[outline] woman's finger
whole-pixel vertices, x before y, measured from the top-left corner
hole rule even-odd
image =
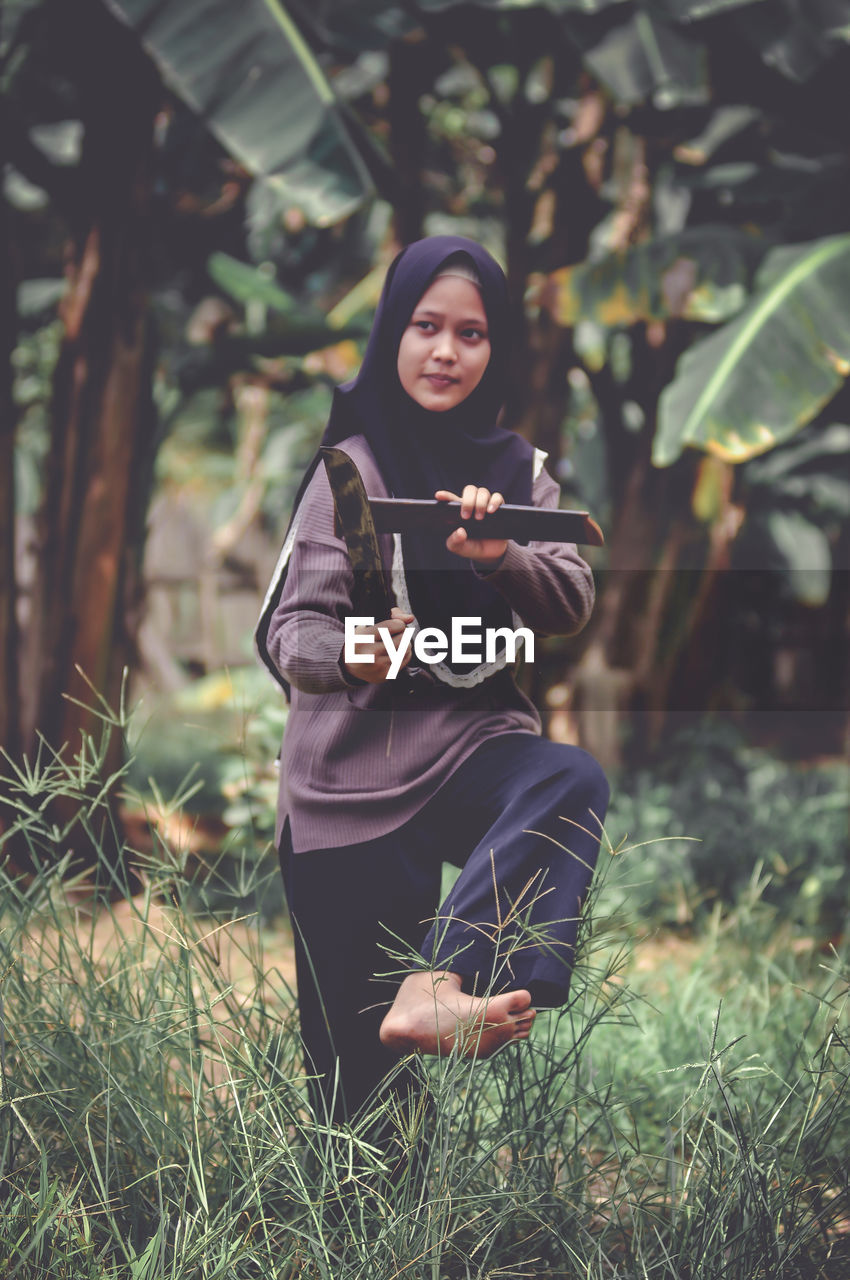
[[[484,518],[488,510],[491,497],[490,490],[484,487],[479,487],[476,492],[474,506],[474,512],[475,518],[479,520]]]
[[[465,529],[461,528],[449,535],[446,544],[447,549],[457,555],[474,560],[482,564],[497,564],[505,554],[507,547],[506,540],[488,539],[473,539],[469,537]]]
[[[478,487],[469,483],[463,489],[461,501],[461,519],[468,520],[472,516],[475,509],[478,492]]]

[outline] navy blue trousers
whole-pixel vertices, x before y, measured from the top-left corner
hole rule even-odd
[[[598,763],[583,750],[519,732],[489,738],[460,766],[435,796],[404,826],[376,839],[343,847],[292,854],[287,827],[279,850],[294,934],[300,1017],[307,1069],[316,1077],[316,1098],[336,1120],[352,1113],[371,1095],[396,1058],[379,1043],[378,1030],[403,975],[417,965],[456,972],[469,992],[528,988],[536,1007],[555,1007],[567,1001],[579,917],[596,862],[609,787]],[[454,886],[438,909],[443,861],[462,868]]]

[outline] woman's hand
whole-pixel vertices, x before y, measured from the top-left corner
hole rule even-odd
[[[471,559],[483,566],[495,567],[505,554],[508,541],[499,539],[471,539],[464,528],[458,528],[447,539],[446,546],[448,550],[462,557]],[[478,520],[495,511],[504,503],[503,495],[497,492],[492,493],[486,488],[470,484],[465,486],[461,496],[446,490],[438,490],[435,494],[436,500],[461,502],[460,516],[463,521],[473,517]]]
[[[355,678],[367,683],[381,683],[387,679],[391,664],[391,656],[378,630],[382,628],[392,636],[392,645],[397,646],[399,637],[414,620],[414,616],[393,606],[390,619],[379,621],[370,626],[360,626],[355,629],[357,651],[359,656],[351,661],[344,661],[343,666]],[[398,669],[403,669],[410,661],[413,647],[409,645]],[[373,661],[367,660],[371,653]]]

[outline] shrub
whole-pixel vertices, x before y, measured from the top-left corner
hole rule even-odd
[[[621,776],[616,783],[607,825],[612,839],[646,842],[627,868],[628,882],[617,885],[621,898],[628,898],[630,915],[649,921],[684,924],[711,911],[717,902],[728,908],[750,892],[754,878],[762,883],[762,898],[786,918],[830,936],[842,933],[850,906],[850,765],[840,761],[803,766],[787,764],[764,751],[745,746],[730,727],[707,722],[695,730],[679,735],[652,765]]]

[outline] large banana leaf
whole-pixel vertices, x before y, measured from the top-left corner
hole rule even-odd
[[[814,608],[825,606],[830,594],[832,571],[832,555],[829,541],[823,530],[798,511],[776,508],[765,512],[756,512],[744,527],[735,560],[736,566],[767,570],[782,576],[787,594],[799,604]]]
[[[623,4],[627,0],[537,0],[541,6],[559,13],[572,13],[595,14],[618,4]],[[529,0],[472,0],[482,7],[498,9],[526,8],[530,7]],[[459,0],[418,0],[418,7],[423,10],[444,10],[458,4]]]
[[[658,18],[654,13],[640,8],[613,26],[605,22],[605,30],[593,28],[599,24],[572,24],[570,30],[581,51],[584,64],[619,104],[632,105],[649,101],[661,109],[706,103],[710,96],[704,45],[688,32]]]
[[[735,315],[746,302],[756,264],[763,252],[759,242],[749,235],[718,225],[691,229],[634,246],[621,254],[609,254],[599,260],[557,270],[541,281],[533,282],[528,301],[546,307],[557,322],[568,327],[589,320],[605,328],[627,326],[642,321],[682,318],[716,323]]]
[[[249,172],[275,185],[315,223],[322,226],[340,219],[357,207],[372,189],[366,168],[340,117],[332,90],[303,39],[279,0],[103,0],[107,7],[136,30],[169,86],[200,115],[225,147]]]
[[[673,463],[686,445],[696,446],[731,462],[739,462],[770,449],[777,442],[789,438],[829,401],[850,371],[850,234],[778,249],[770,252],[757,276],[757,293],[741,314],[717,332],[693,345],[680,359],[674,379],[661,396],[652,460],[660,467]]]
[[[292,315],[304,310],[302,304],[262,270],[244,263],[222,252],[216,252],[211,255],[207,262],[207,270],[215,283],[239,303],[258,302],[284,315]]]
[[[685,143],[677,145],[674,151],[674,159],[690,165],[704,165],[714,153],[733,137],[752,126],[761,119],[762,113],[755,107],[748,105],[734,105],[718,107],[699,134]]]
[[[755,0],[661,0],[661,7],[666,10],[670,17],[680,22],[689,22],[712,17],[731,9],[743,8],[753,4]]]
[[[850,424],[834,423],[819,430],[815,434],[805,433],[795,441],[747,464],[743,472],[748,486],[770,488],[781,483],[790,476],[806,474],[833,474],[838,469],[844,469],[850,482]],[[846,513],[850,518],[850,507]]]
[[[18,28],[21,22],[28,12],[36,7],[40,0],[5,0],[0,6],[0,63],[6,57],[18,34]]]
[[[850,34],[850,5],[847,0],[807,0],[803,6],[784,0],[771,4],[757,4],[737,15],[736,24],[744,39],[755,47],[765,62],[790,79],[801,83],[809,80],[832,54],[835,40],[847,39]]]
[[[274,314],[266,318],[265,334],[247,336],[243,344],[253,354],[305,354],[338,343],[344,339],[365,337],[369,329],[362,324],[346,322],[301,303],[262,271],[219,251],[208,259],[207,268],[211,277],[230,297],[243,304],[258,303]],[[242,350],[235,339],[232,344],[233,351]]]

